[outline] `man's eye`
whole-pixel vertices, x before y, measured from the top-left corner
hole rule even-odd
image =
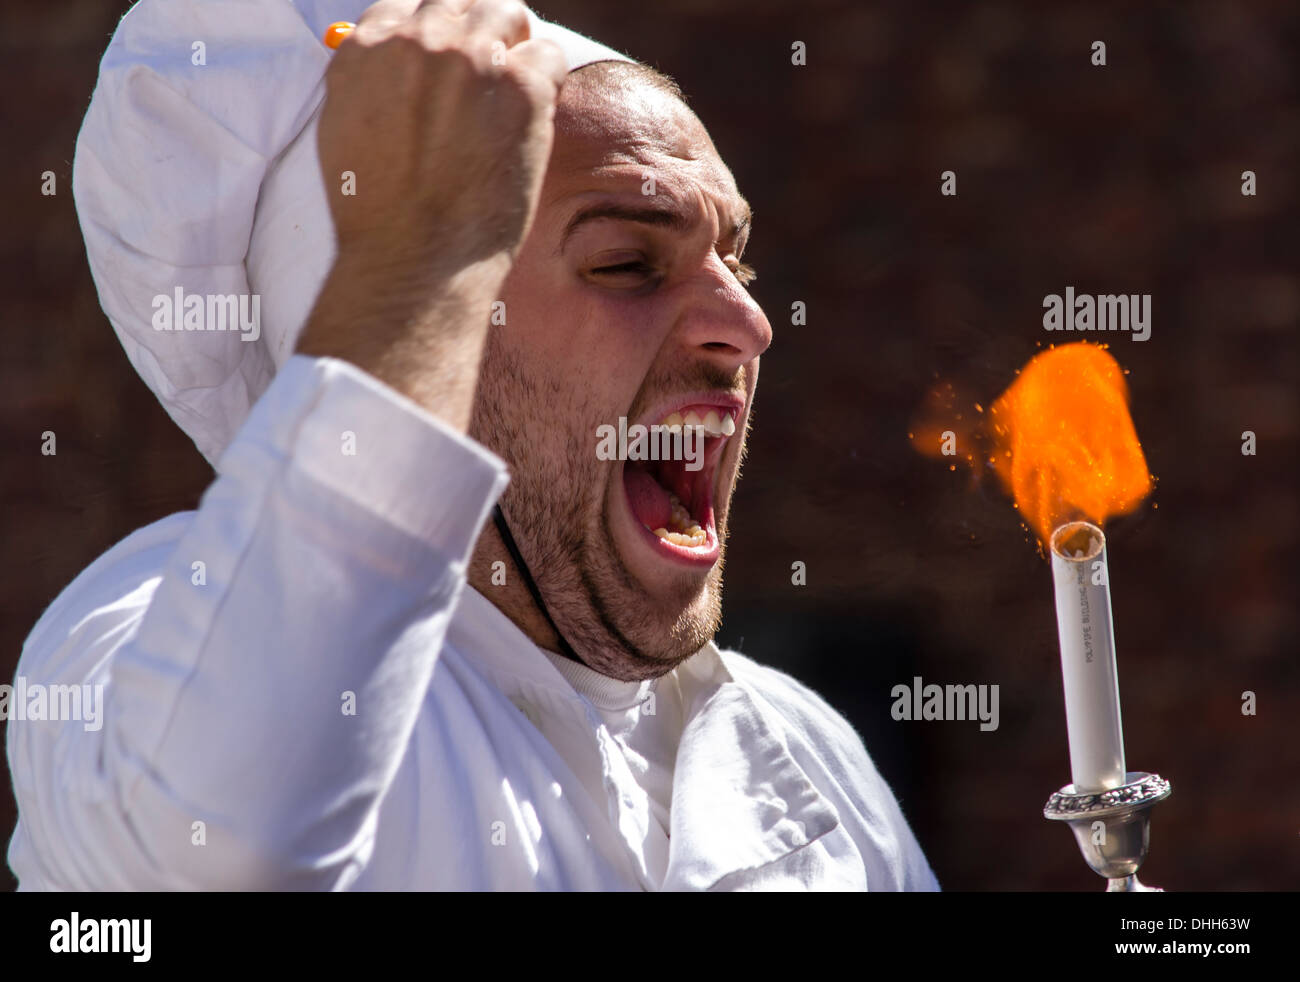
[[[610,275],[629,274],[650,275],[654,273],[653,267],[642,261],[631,261],[622,263],[594,268],[590,272],[600,275]]]
[[[611,276],[630,275],[648,277],[655,275],[656,271],[654,267],[643,261],[635,260],[622,263],[596,267],[591,270],[592,274],[603,276]],[[742,262],[738,262],[730,268],[741,284],[747,286],[757,278],[757,271],[752,265]]]

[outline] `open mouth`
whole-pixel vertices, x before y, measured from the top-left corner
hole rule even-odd
[[[653,446],[672,447],[672,452],[659,455],[661,459],[625,460],[623,468],[624,489],[631,514],[648,545],[663,557],[711,567],[720,552],[715,522],[714,496],[717,471],[727,441],[736,431],[736,419],[740,406],[693,404],[671,412],[650,429]]]

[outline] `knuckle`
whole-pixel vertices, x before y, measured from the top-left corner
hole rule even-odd
[[[349,33],[337,51],[335,57],[339,56],[349,49],[372,49],[383,42],[391,33],[391,26],[373,21],[368,22],[363,20]]]
[[[527,6],[520,0],[503,0],[500,11],[504,22],[511,31],[516,33],[525,29],[528,25]]]
[[[488,77],[495,77],[503,73],[506,61],[506,50],[503,42],[488,35],[476,35],[466,43],[466,51],[472,63],[481,74]]]

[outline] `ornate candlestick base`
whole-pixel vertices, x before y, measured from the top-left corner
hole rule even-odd
[[[1101,793],[1078,793],[1072,783],[1051,795],[1044,809],[1045,819],[1066,821],[1070,825],[1085,860],[1096,873],[1108,879],[1107,892],[1161,892],[1160,888],[1144,886],[1135,876],[1149,849],[1150,807],[1171,794],[1171,784],[1156,774],[1144,772],[1127,772],[1125,785]]]

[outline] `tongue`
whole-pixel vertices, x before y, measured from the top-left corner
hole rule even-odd
[[[641,469],[625,468],[625,482],[632,512],[638,520],[652,531],[667,526],[671,516],[671,508],[668,491],[657,482],[648,471]]]

